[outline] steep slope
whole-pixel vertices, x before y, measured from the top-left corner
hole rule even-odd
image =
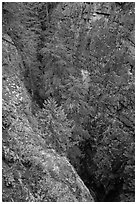
[[[88,190],[72,166],[65,157],[59,155],[52,149],[48,148],[37,127],[37,121],[32,114],[31,117],[24,112],[24,107],[29,107],[31,103],[31,99],[23,83],[23,79],[21,74],[23,67],[19,54],[11,39],[8,35],[4,35],[3,48],[3,113],[3,146],[2,153],[3,165],[2,163],[3,171],[3,193],[2,197],[4,202],[38,202],[43,201],[66,202],[70,201],[75,202],[82,202],[86,201],[91,202],[95,201]]]

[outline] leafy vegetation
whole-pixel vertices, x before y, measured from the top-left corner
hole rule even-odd
[[[3,3],[3,29],[12,39],[21,56],[24,67],[23,75],[25,85],[32,97],[32,104],[36,103],[39,108],[31,106],[33,114],[37,117],[39,130],[45,141],[60,153],[66,155],[70,160],[89,189],[95,192],[97,201],[134,201],[134,179],[135,161],[134,148],[135,136],[134,129],[135,103],[134,96],[135,58],[134,53],[135,41],[134,37],[135,33],[135,4],[129,2],[103,3],[94,3],[88,2],[76,3],[52,3],[47,2],[23,3]]]

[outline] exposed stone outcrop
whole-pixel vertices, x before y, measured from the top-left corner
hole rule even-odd
[[[2,166],[3,168],[3,193],[2,197],[4,202],[44,202],[48,201],[61,202],[85,202],[83,201],[93,202],[94,200],[89,191],[80,178],[73,167],[68,161],[66,157],[58,155],[55,150],[51,149],[46,145],[44,140],[41,136],[40,133],[33,123],[27,116],[24,111],[24,107],[29,105],[31,103],[31,99],[21,79],[21,65],[22,67],[21,59],[9,36],[5,35],[3,43],[3,118],[3,150],[2,154],[3,162]]]

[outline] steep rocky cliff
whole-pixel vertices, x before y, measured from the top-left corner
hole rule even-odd
[[[3,2],[2,6],[3,56],[3,132],[3,201],[69,201],[88,201],[107,202],[135,202],[135,196],[135,80],[135,2],[32,2]],[[81,193],[82,184],[78,184],[78,174],[86,186]],[[88,200],[84,195],[85,191],[89,196]]]
[[[19,54],[11,39],[8,35],[3,35],[3,95],[2,112],[3,120],[2,151],[2,158],[3,176],[2,181],[3,193],[2,197],[4,202],[38,202],[42,201],[67,202],[69,201],[74,202],[82,202],[86,201],[91,202],[95,202],[89,191],[80,178],[73,167],[68,161],[66,157],[58,155],[55,151],[47,146],[43,138],[41,137],[40,132],[37,127],[37,121],[32,114],[29,118],[29,114],[26,114],[24,107],[29,107],[31,103],[31,99],[24,85],[22,72],[24,68]]]

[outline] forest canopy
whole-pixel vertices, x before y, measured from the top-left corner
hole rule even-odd
[[[135,190],[135,154],[134,150],[135,136],[135,61],[135,3],[131,2],[113,2],[111,3],[79,2],[3,2],[2,12],[3,12],[2,20],[3,32],[10,36],[21,57],[24,67],[22,71],[23,81],[32,99],[31,111],[38,121],[38,128],[46,142],[52,146],[55,150],[69,158],[70,161],[80,175],[87,187],[95,192],[96,200],[101,201],[134,202]]]

